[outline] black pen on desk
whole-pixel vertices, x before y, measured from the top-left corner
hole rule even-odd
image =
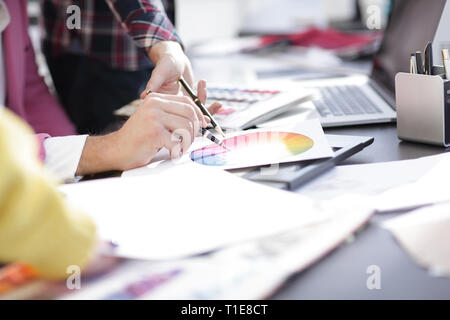
[[[428,42],[426,46],[424,51],[425,67],[425,74],[430,75],[432,75],[433,60],[432,47],[432,42]]]
[[[206,108],[194,93],[190,87],[182,77],[178,80],[185,90],[194,101],[195,104],[199,107],[203,114],[209,117],[211,121],[213,128],[217,130],[224,138],[225,136],[221,128]]]
[[[226,146],[220,139],[215,136],[209,131],[205,128],[201,128],[201,132],[202,136],[217,144],[218,145],[227,150],[229,150]],[[152,92],[153,91],[149,90],[145,93],[148,95],[152,93]]]
[[[420,51],[416,51],[415,56],[416,60],[417,72],[419,74],[424,74],[424,70],[423,63],[422,55]]]

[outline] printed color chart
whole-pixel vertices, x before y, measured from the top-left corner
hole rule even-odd
[[[215,144],[209,145],[191,152],[190,157],[192,161],[205,165],[212,166],[225,166],[229,167],[238,166],[243,163],[265,162],[269,163],[281,161],[284,158],[294,156],[305,152],[313,147],[314,143],[312,139],[302,134],[283,132],[254,132],[229,138],[222,140],[229,150],[227,150]]]

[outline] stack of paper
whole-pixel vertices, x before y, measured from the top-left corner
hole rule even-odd
[[[366,201],[364,197],[351,196],[331,201],[322,209],[333,211],[330,219],[320,224],[303,227],[277,235],[258,239],[258,240],[219,251],[209,256],[196,258],[189,261],[177,279],[158,289],[147,293],[143,298],[154,299],[258,299],[270,297],[291,275],[308,267],[326,255],[347,239],[357,230],[368,221],[373,211],[366,206]]]
[[[178,166],[154,175],[140,177],[108,179],[62,186],[60,190],[65,194],[70,202],[89,213],[97,224],[102,238],[112,240],[118,244],[117,254],[121,256],[154,259],[166,259],[183,257],[206,252],[239,242],[322,222],[328,218],[327,213],[318,209],[313,201],[303,196],[270,188],[250,182],[223,171],[195,164],[187,166]]]
[[[332,212],[329,219],[320,224],[308,225],[275,235],[260,238],[231,246],[207,255],[177,260],[148,262],[144,261],[128,261],[112,272],[109,277],[104,277],[96,281],[84,283],[83,290],[67,292],[66,299],[258,299],[268,297],[286,281],[290,275],[311,265],[339,245],[370,218],[372,210],[366,206],[367,198],[351,196],[332,200],[317,209]]]

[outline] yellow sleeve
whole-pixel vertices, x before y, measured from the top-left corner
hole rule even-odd
[[[34,267],[40,275],[49,278],[61,278],[67,276],[66,271],[69,266],[76,265],[82,268],[88,261],[96,240],[95,226],[88,217],[77,212],[73,212],[66,204],[63,198],[45,172],[37,157],[37,145],[30,130],[7,110],[0,110],[0,262],[4,263],[13,262],[20,262],[28,264]]]

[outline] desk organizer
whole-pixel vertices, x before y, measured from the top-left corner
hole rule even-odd
[[[397,130],[399,139],[410,141],[432,144],[446,147],[450,145],[450,81],[445,79],[440,75],[427,75],[404,73],[398,73],[395,78],[397,121]]]

